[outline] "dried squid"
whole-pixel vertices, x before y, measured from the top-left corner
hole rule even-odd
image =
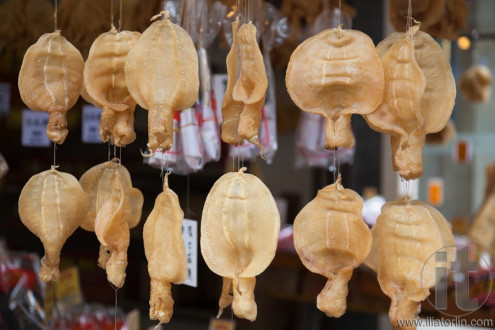
[[[263,182],[253,175],[243,173],[247,168],[242,168],[236,173],[227,173],[217,180],[207,196],[202,215],[200,244],[202,254],[208,267],[215,273],[223,277],[224,282],[220,302],[220,312],[231,303],[234,314],[239,317],[254,321],[257,314],[257,307],[254,299],[255,277],[266,269],[274,257],[280,228],[280,218],[276,204],[270,192]],[[233,299],[229,299],[229,291],[233,293]]]
[[[51,33],[47,33],[41,36],[36,43],[27,50],[20,70],[18,84],[21,97],[23,101],[31,110],[48,112],[49,117],[46,133],[52,142],[62,144],[68,134],[66,112],[77,102],[83,83],[83,75],[84,61],[79,51],[61,35],[61,30]]]
[[[444,128],[451,115],[455,100],[456,90],[455,83],[451,68],[442,50],[435,40],[415,26],[406,33],[393,33],[380,43],[377,47],[377,51],[382,61],[385,73],[386,89],[383,102],[377,110],[370,114],[365,115],[365,119],[374,130],[391,136],[391,141],[393,156],[392,160],[394,169],[405,179],[413,179],[418,178],[423,174],[422,161],[422,148],[424,144],[426,134],[437,132]]]
[[[232,46],[226,58],[227,74],[228,77],[226,89],[222,104],[222,115],[221,138],[226,144],[239,145],[243,144],[244,140],[239,134],[238,129],[240,116],[244,108],[242,102],[233,100],[233,90],[237,80],[237,76],[239,68],[239,55],[237,35],[239,24],[237,20],[232,23]]]
[[[242,25],[238,30],[237,34],[240,58],[241,59],[239,76],[233,88],[232,95],[233,101],[242,102],[244,107],[239,117],[238,133],[241,137],[255,144],[261,149],[263,148],[259,142],[258,135],[259,127],[261,122],[262,108],[264,104],[266,91],[268,87],[268,80],[261,52],[257,43],[256,36],[256,26],[251,22]]]
[[[160,323],[168,323],[173,313],[173,301],[171,293],[171,283],[178,284],[182,283],[186,280],[188,272],[188,266],[182,236],[182,222],[184,215],[179,203],[178,196],[168,187],[168,173],[164,180],[163,192],[158,195],[153,209],[145,223],[143,231],[143,235],[145,252],[148,263],[148,271],[151,278],[150,307],[149,315],[151,320],[159,320]]]
[[[439,279],[436,272],[438,266],[448,270],[455,259],[455,244],[453,236],[447,221],[436,209],[421,201],[405,199],[385,204],[373,230],[373,246],[366,263],[369,267],[377,271],[379,283],[383,292],[391,298],[391,303],[389,314],[391,322],[395,329],[416,329],[416,327],[402,327],[398,324],[398,320],[414,320],[419,312],[420,304],[429,294],[429,289],[435,285]]]
[[[132,187],[130,175],[126,168],[116,159],[94,166],[83,174],[80,179],[80,183],[85,192],[89,195],[90,201],[89,209],[81,227],[86,230],[95,231],[98,226],[97,236],[101,244],[98,262],[100,266],[107,271],[109,281],[117,287],[121,287],[125,279],[126,253],[129,244],[128,237],[130,228],[134,228],[140,221],[143,202],[143,196],[139,189]],[[111,235],[116,235],[110,239]]]
[[[192,106],[198,98],[199,86],[198,58],[194,44],[187,32],[178,25],[169,21],[170,12],[166,12],[156,16],[153,19],[165,14],[165,19],[154,22],[143,33],[140,39],[130,50],[126,60],[125,69],[125,75],[128,89],[131,95],[141,107],[148,110],[148,130],[149,140],[148,147],[152,151],[158,148],[169,151],[173,142],[173,111],[186,109]]]
[[[45,255],[41,260],[40,279],[45,282],[58,280],[59,274],[60,251],[67,238],[78,228],[83,221],[89,206],[88,199],[76,178],[70,174],[57,171],[54,165],[50,170],[37,174],[30,178],[21,191],[18,204],[20,218],[24,225],[42,241],[45,251]]]
[[[298,107],[304,111],[320,115],[325,118],[325,128],[326,148],[330,149],[338,147],[351,148],[354,144],[354,138],[351,128],[351,114],[368,114],[375,110],[382,102],[384,87],[384,73],[372,40],[365,34],[359,31],[351,30],[342,30],[340,26],[337,28],[325,30],[300,44],[291,56],[288,67],[286,77],[287,89],[291,98]]]
[[[339,317],[346,311],[347,284],[352,274],[353,269],[359,266],[367,256],[370,250],[372,242],[372,236],[370,230],[362,219],[363,201],[357,193],[349,189],[343,189],[340,174],[337,182],[318,191],[317,197],[303,208],[294,221],[294,242],[296,250],[303,264],[311,271],[322,275],[328,278],[326,285],[317,298],[317,307],[329,316]]]
[[[134,118],[133,114],[136,103],[127,89],[124,70],[125,63],[128,52],[140,37],[140,33],[136,32],[124,31],[118,32],[113,25],[110,31],[102,34],[94,41],[90,49],[84,70],[84,83],[87,93],[91,98],[90,102],[102,108],[99,133],[103,142],[110,140],[111,143],[120,146],[125,146],[135,140],[136,136],[134,129]]]
[[[464,98],[469,101],[473,102],[477,102],[481,101],[486,103],[489,101],[491,93],[492,76],[489,68],[483,65],[475,65],[470,68],[461,76],[459,84],[459,88]]]

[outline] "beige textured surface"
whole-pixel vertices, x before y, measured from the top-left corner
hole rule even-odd
[[[148,271],[151,278],[150,307],[149,315],[151,320],[157,320],[161,323],[168,323],[173,314],[173,301],[171,293],[171,283],[179,284],[184,282],[187,278],[188,266],[182,236],[182,223],[184,215],[179,203],[178,197],[168,186],[168,173],[165,178],[163,192],[158,195],[153,209],[145,223],[143,231],[143,235],[145,252],[148,263]]]
[[[103,111],[100,122],[100,136],[103,142],[110,140],[111,143],[121,147],[133,142],[136,136],[133,125],[134,121],[133,114],[136,103],[132,98],[127,89],[124,70],[125,63],[127,55],[132,46],[136,43],[140,36],[139,32],[122,31],[118,33],[114,26],[111,30],[100,35],[93,43],[90,49],[89,54],[84,67],[84,81],[85,89],[90,97],[97,105],[101,105]]]
[[[67,238],[80,226],[88,209],[88,198],[76,178],[70,174],[58,171],[53,168],[35,175],[26,183],[21,192],[18,203],[20,219],[30,231],[40,238],[45,250],[45,255],[41,260],[40,279],[45,282],[58,280],[59,274],[60,251]]]
[[[361,215],[363,204],[361,197],[355,192],[349,189],[344,189],[339,175],[337,182],[318,191],[317,196],[300,211],[294,222],[294,245],[303,265],[311,271],[322,275],[328,278],[325,288],[319,294],[317,300],[317,307],[329,316],[339,317],[346,311],[347,284],[352,274],[353,269],[359,266],[367,256],[372,244],[372,236],[370,230],[363,220]]]
[[[424,144],[426,134],[437,132],[444,128],[451,115],[455,101],[456,91],[455,83],[451,68],[442,50],[435,40],[425,33],[417,30],[417,26],[412,29],[415,64],[409,53],[410,49],[410,33],[394,33],[390,35],[377,46],[377,52],[382,61],[385,72],[386,82],[386,89],[384,103],[374,112],[364,116],[368,123],[373,129],[392,136],[391,141],[392,146],[394,170],[398,170],[400,175],[405,179],[414,179],[419,177],[423,174],[422,161],[422,148]],[[417,65],[421,69],[422,75],[417,71]],[[422,76],[426,84],[424,86]],[[417,105],[420,96],[419,107]],[[423,86],[423,93],[420,95]]]
[[[233,100],[233,90],[236,83],[239,69],[239,54],[237,33],[239,26],[239,21],[232,22],[232,46],[226,58],[227,74],[227,84],[226,89],[222,103],[222,115],[221,138],[225,143],[236,145],[240,145],[244,143],[244,139],[239,134],[238,129],[240,116],[243,110],[244,106],[242,102]]]
[[[359,31],[336,28],[325,30],[303,42],[293,53],[289,62],[286,77],[287,89],[291,98],[298,107],[304,111],[322,115],[325,119],[326,148],[343,147],[351,148],[354,144],[354,137],[351,130],[351,114],[366,114],[372,112],[379,106],[383,99],[384,81],[383,69],[372,41],[367,35]]]
[[[280,218],[276,204],[270,192],[263,182],[253,175],[243,173],[247,169],[243,168],[238,172],[227,173],[218,179],[208,194],[203,211],[201,223],[201,237],[200,242],[202,255],[209,268],[218,275],[232,280],[233,298],[233,311],[239,317],[248,319],[252,321],[256,319],[256,306],[254,299],[255,276],[263,272],[273,259],[275,254],[280,226]]]
[[[436,267],[450,268],[451,264],[455,259],[455,244],[453,236],[447,221],[437,210],[422,201],[404,199],[387,203],[382,207],[382,211],[372,232],[375,243],[366,261],[367,265],[378,272],[378,278],[382,291],[392,299],[389,314],[392,325],[397,329],[414,329],[417,327],[399,327],[397,321],[414,319],[419,312],[420,304],[429,294],[429,289],[436,284]],[[447,252],[445,263],[436,259],[436,251]]]
[[[149,149],[153,150],[160,148],[167,150],[171,148],[173,141],[173,110],[183,110],[193,105],[197,101],[199,90],[199,84],[198,59],[195,47],[189,35],[178,25],[171,23],[167,12],[166,18],[153,23],[143,33],[141,37],[128,54],[125,66],[125,75],[128,89],[134,99],[143,108],[149,110],[148,121]]]
[[[491,93],[492,76],[489,68],[483,65],[476,65],[471,67],[465,72],[461,76],[459,84],[459,88],[464,98],[469,101],[474,102],[483,102],[487,103],[490,99]]]
[[[266,91],[268,87],[268,80],[261,52],[257,43],[256,36],[257,31],[255,25],[250,22],[242,25],[238,30],[237,35],[241,62],[239,76],[233,90],[232,96],[234,100],[244,104],[244,108],[239,118],[238,132],[241,137],[255,144],[262,149],[258,136],[259,127],[261,123],[262,109],[264,105]]]
[[[123,286],[125,279],[125,270],[127,266],[127,251],[130,241],[129,225],[123,215],[124,203],[124,188],[122,184],[122,179],[119,172],[114,170],[108,180],[100,180],[98,190],[102,190],[103,184],[109,192],[101,202],[101,206],[98,208],[95,221],[95,232],[98,239],[103,246],[109,250],[109,258],[104,260],[106,265],[100,264],[101,267],[105,266],[108,281],[118,288]],[[100,249],[100,258],[102,257]]]
[[[22,100],[31,110],[48,112],[49,116],[46,132],[51,141],[62,145],[68,133],[67,126],[66,113],[76,102],[82,87],[84,62],[82,56],[76,48],[61,35],[61,30],[55,32],[42,35],[35,44],[27,49],[19,74],[18,86]]]
[[[130,174],[123,164],[119,164],[118,159],[102,163],[94,166],[85,172],[81,177],[79,181],[83,189],[88,195],[90,199],[89,211],[88,211],[84,221],[81,225],[82,228],[89,231],[94,231],[96,215],[105,200],[110,195],[111,182],[116,172],[118,172],[121,183],[124,190],[123,216],[126,220],[130,228],[134,228],[139,223],[141,216],[142,207],[144,200],[143,196],[140,190],[132,186]]]
[[[469,238],[475,243],[482,248],[487,251],[491,251],[495,243],[495,194],[493,193],[488,196],[474,218],[468,234]]]

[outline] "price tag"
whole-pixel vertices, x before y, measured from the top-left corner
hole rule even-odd
[[[222,118],[221,115],[221,107],[223,100],[224,95],[226,90],[228,77],[227,74],[213,74],[212,79],[212,84],[214,92],[214,98],[216,99],[217,109],[217,118]]]
[[[437,177],[432,177],[434,178],[429,178],[427,181],[427,199],[430,204],[438,207],[443,205],[444,199],[444,182],[443,178]]]
[[[100,118],[102,110],[92,105],[84,105],[82,108],[82,143],[102,143],[99,133],[99,128]]]
[[[21,142],[22,146],[31,147],[47,147],[51,145],[51,142],[46,134],[46,127],[48,123],[48,114],[44,112],[36,112],[28,109],[24,109],[22,113],[22,131]]]
[[[235,326],[236,326],[235,322],[231,320],[219,319],[215,319],[211,318],[210,321],[209,325],[208,330],[235,330]]]
[[[10,112],[11,100],[11,85],[8,83],[0,83],[0,114],[7,114]]]
[[[188,219],[184,219],[182,225],[182,231],[185,251],[188,264],[188,275],[186,280],[183,284],[193,287],[197,287],[197,266],[198,260],[197,231],[197,221]]]
[[[452,158],[455,163],[470,163],[472,159],[472,142],[469,140],[459,140],[454,143],[453,144],[452,154]]]

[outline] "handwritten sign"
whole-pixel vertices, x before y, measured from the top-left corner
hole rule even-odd
[[[28,109],[24,109],[22,113],[22,129],[21,142],[22,146],[31,147],[47,147],[51,145],[51,142],[46,134],[46,127],[48,123],[48,114],[44,112],[36,112]]]
[[[197,221],[188,219],[184,219],[182,225],[182,230],[184,245],[185,250],[188,264],[188,275],[186,280],[183,284],[193,287],[197,287],[197,275],[198,253],[197,239],[198,235],[197,226]]]
[[[82,108],[82,134],[81,138],[83,143],[102,143],[99,133],[99,126],[101,114],[102,110],[101,109],[91,105],[84,105]]]

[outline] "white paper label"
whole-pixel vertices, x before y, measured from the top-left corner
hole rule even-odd
[[[188,219],[184,219],[182,225],[182,231],[185,251],[188,264],[188,275],[186,280],[183,284],[193,287],[197,287],[197,265],[198,261],[197,230],[197,221]]]
[[[102,143],[99,133],[99,128],[100,118],[102,110],[92,105],[84,105],[82,108],[82,143]]]
[[[11,100],[11,85],[8,83],[0,83],[0,114],[7,114],[10,112]]]
[[[42,112],[36,112],[28,109],[24,109],[22,113],[22,131],[21,142],[22,146],[31,147],[47,147],[51,145],[51,142],[46,134],[46,127],[48,123],[49,114]]]

